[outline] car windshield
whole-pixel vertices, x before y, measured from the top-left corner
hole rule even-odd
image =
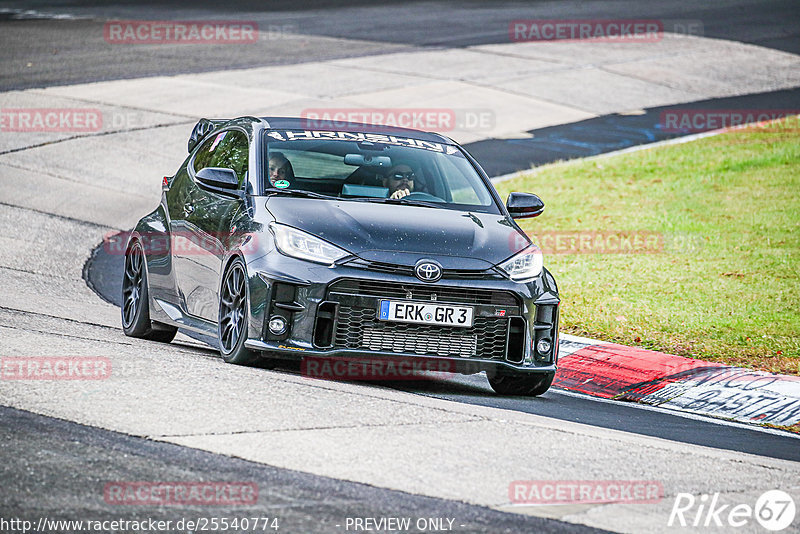
[[[267,135],[268,159],[266,192],[293,194],[312,193],[345,200],[400,203],[473,211],[500,213],[486,185],[462,152],[452,145],[387,135],[341,132],[287,131],[269,131]]]

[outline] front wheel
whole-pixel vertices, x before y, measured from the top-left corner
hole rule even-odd
[[[122,299],[121,316],[124,335],[167,343],[173,340],[177,332],[177,328],[151,322],[149,312],[148,285],[144,251],[139,241],[134,241],[126,253],[122,288]]]
[[[522,374],[498,370],[493,373],[486,373],[491,386],[496,393],[500,395],[517,396],[538,396],[544,394],[550,387],[554,379],[555,372],[541,373],[530,373]]]
[[[220,292],[220,303],[218,333],[221,355],[225,362],[243,365],[249,365],[254,363],[259,359],[259,355],[245,348],[244,343],[247,337],[247,327],[248,305],[249,301],[247,288],[248,284],[244,265],[241,259],[237,258],[230,265],[225,275]]]

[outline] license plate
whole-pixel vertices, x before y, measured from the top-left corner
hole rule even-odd
[[[473,307],[420,302],[387,300],[381,300],[378,310],[378,319],[383,321],[463,327],[472,327],[474,311]]]

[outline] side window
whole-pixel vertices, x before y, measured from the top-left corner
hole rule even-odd
[[[477,176],[470,180],[468,162],[463,158],[438,158],[438,167],[444,179],[443,184],[446,189],[448,189],[453,202],[459,204],[481,206],[487,206],[491,204],[492,200],[482,183],[477,182]]]
[[[239,131],[232,131],[228,130],[214,135],[203,143],[195,156],[194,163],[195,172],[207,167],[215,167],[228,168],[235,171],[239,179],[240,188],[244,182],[248,168],[249,143],[245,134]]]

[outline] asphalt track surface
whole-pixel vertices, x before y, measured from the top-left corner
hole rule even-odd
[[[1,462],[0,473],[5,497],[0,500],[0,517],[24,519],[36,523],[43,517],[52,520],[140,520],[144,518],[176,522],[181,519],[255,517],[278,519],[279,532],[300,533],[327,533],[344,532],[347,518],[377,517],[448,518],[453,520],[453,531],[458,533],[483,532],[509,533],[530,532],[591,534],[605,531],[554,520],[502,512],[452,501],[424,497],[277,468],[184,447],[129,436],[0,406],[0,454],[15,461]],[[131,506],[106,502],[103,496],[106,483],[132,479],[172,481],[245,482],[257,485],[258,500],[256,505],[231,505]]]
[[[509,20],[537,18],[647,18],[687,26],[700,20],[704,37],[734,40],[794,53],[800,52],[800,3],[786,0],[717,2],[688,9],[684,2],[664,2],[654,7],[651,3],[565,2],[558,5],[551,3],[464,2],[456,4],[437,2],[386,3],[379,7],[363,1],[338,2],[318,1],[265,3],[247,0],[223,4],[205,1],[187,4],[175,2],[116,3],[92,2],[0,2],[0,91],[106,80],[309,62],[424,49],[507,43]],[[492,138],[464,144],[492,177],[550,162],[599,154],[694,133],[662,131],[660,117],[664,111],[702,109],[800,109],[800,89],[791,89],[643,109],[634,114],[611,114],[573,123],[526,131],[525,137]],[[148,45],[133,47],[108,44],[103,38],[103,24],[110,19],[181,19],[254,20],[264,35],[255,45]],[[75,20],[46,18],[65,14],[82,18]]]
[[[517,19],[656,19],[679,22],[702,21],[702,34],[707,37],[739,41],[790,52],[800,53],[800,4],[792,0],[718,1],[688,5],[683,1],[645,2],[574,1],[560,2],[400,2],[378,3],[362,1],[275,1],[242,0],[223,2],[204,0],[189,2],[130,2],[76,1],[52,2],[35,0],[22,2],[0,2],[0,8],[87,17],[80,20],[52,20],[31,18],[11,10],[0,16],[0,62],[0,89],[11,89],[70,84],[83,82],[273,65],[384,53],[391,51],[439,47],[452,47],[509,42],[508,22]],[[252,46],[206,46],[162,45],[143,48],[111,45],[103,40],[102,24],[109,19],[212,19],[255,20],[267,38]],[[288,33],[302,35],[300,40],[281,38]]]
[[[268,12],[264,2],[193,2],[189,11],[185,3],[135,2],[108,7],[104,2],[62,2],[55,8],[48,2],[0,2],[0,7],[29,9],[87,17],[75,20],[36,19],[13,10],[0,15],[0,89],[7,90],[95,81],[353,57],[426,47],[454,47],[508,41],[507,22],[515,18],[653,18],[704,21],[704,36],[747,42],[794,53],[800,52],[800,4],[792,1],[724,2],[687,8],[684,3],[539,2],[488,4],[476,2],[373,5],[369,2],[284,2],[270,3]],[[59,517],[57,511],[78,510],[90,519],[125,517],[123,512],[104,505],[98,495],[103,482],[112,479],[142,480],[163,479],[244,479],[257,481],[269,506],[281,511],[292,531],[331,532],[342,517],[400,515],[458,518],[467,532],[593,531],[585,527],[516,515],[311,475],[129,436],[6,408],[0,408],[0,449],[4,458],[14,458],[0,468],[6,496],[0,500],[1,516]],[[537,400],[495,397],[481,375],[447,380],[384,384],[403,391],[465,403],[513,410],[676,441],[796,461],[800,460],[800,442],[794,437],[768,433],[738,425],[729,425],[552,391]],[[639,115],[614,115],[533,131],[533,138],[479,141],[468,147],[493,175],[555,160],[592,155],[671,137],[655,130],[653,121],[663,109],[652,108]],[[244,49],[226,47],[155,47],[148,50],[111,47],[101,39],[103,20],[111,18],[215,18],[253,19],[282,31],[301,33],[301,39],[272,39]],[[119,258],[96,256],[83,273],[93,288],[113,303],[118,291]],[[699,106],[797,108],[797,89],[736,98],[751,99],[694,103]],[[207,510],[181,509],[179,514],[174,510],[147,510],[150,516],[174,519],[178,515],[209,515]],[[28,498],[46,492],[47,498]]]

